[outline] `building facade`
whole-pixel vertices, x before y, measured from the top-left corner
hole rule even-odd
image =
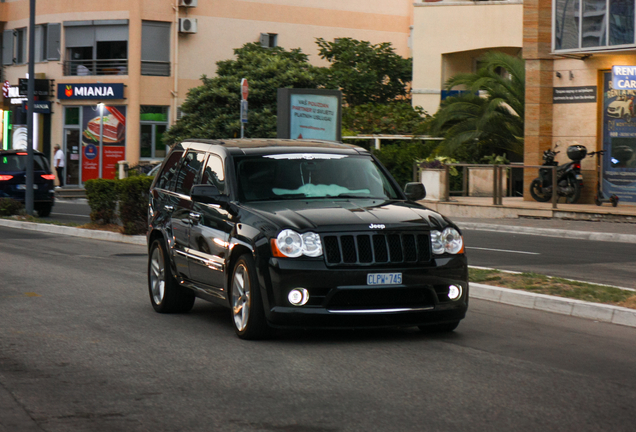
[[[523,4],[521,0],[485,1],[459,0],[443,0],[439,1],[422,1],[414,4],[414,23],[412,31],[412,41],[414,68],[412,93],[414,105],[423,107],[429,114],[435,113],[441,101],[449,94],[444,88],[444,83],[451,77],[459,73],[472,73],[478,69],[480,58],[486,51],[497,50],[513,55],[519,55],[523,44]]]
[[[542,151],[556,147],[559,152],[558,160],[561,164],[569,161],[566,151],[571,144],[583,144],[589,152],[603,150],[604,154],[600,170],[598,156],[587,157],[581,162],[584,179],[584,187],[581,202],[593,203],[599,184],[604,197],[614,194],[623,202],[636,202],[636,126],[634,100],[636,96],[636,71],[635,0],[527,0],[524,4],[524,57],[526,61],[526,99],[525,164],[542,164]],[[527,169],[525,176],[526,185],[537,175],[537,171]]]
[[[283,0],[113,0],[106,2],[95,0],[49,0],[37,2],[34,52],[37,96],[34,146],[51,156],[53,144],[61,144],[66,157],[66,185],[81,185],[90,178],[114,178],[117,161],[126,160],[131,164],[162,159],[166,152],[161,136],[175,121],[189,89],[199,85],[201,75],[214,75],[217,61],[232,58],[233,50],[249,42],[259,42],[263,45],[302,49],[314,64],[322,66],[314,39],[320,37],[330,40],[340,37],[350,37],[375,43],[391,42],[399,55],[410,56],[408,39],[413,17],[413,6],[410,0],[323,0],[319,1]],[[25,80],[27,71],[29,0],[5,0],[0,6],[0,21],[3,25],[2,58],[2,79],[4,86],[2,145],[7,148],[26,145],[24,87],[20,92],[20,79]]]

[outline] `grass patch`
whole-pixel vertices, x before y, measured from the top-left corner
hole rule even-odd
[[[469,268],[469,281],[513,289],[522,290],[543,294],[612,305],[636,309],[636,292],[606,286],[583,282],[578,282],[556,277],[550,277],[534,273],[524,273],[516,274],[503,272],[496,270],[488,270]]]

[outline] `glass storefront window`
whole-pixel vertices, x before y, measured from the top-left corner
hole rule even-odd
[[[621,46],[635,45],[635,18],[634,14],[635,4],[634,0],[555,0],[554,5],[553,23],[554,51],[579,51],[599,50]]]
[[[610,45],[619,45],[634,44],[635,37],[634,26],[634,8],[635,4],[633,0],[610,0],[609,27],[609,41]]]
[[[140,158],[161,159],[165,157],[167,153],[166,145],[163,142],[163,135],[168,127],[169,111],[167,106],[141,106],[141,111],[140,116],[141,120],[140,137]]]
[[[65,110],[65,125],[79,125],[80,121],[80,111],[79,107],[66,107]]]

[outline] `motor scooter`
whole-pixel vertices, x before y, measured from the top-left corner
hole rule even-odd
[[[543,152],[543,165],[548,167],[557,166],[557,198],[561,197],[565,197],[567,203],[575,203],[579,200],[583,183],[583,177],[581,173],[581,161],[587,154],[587,150],[585,146],[577,144],[568,147],[567,154],[572,161],[558,167],[558,162],[554,160],[556,155],[560,152],[551,149]],[[530,186],[530,191],[532,198],[539,202],[546,202],[552,199],[552,190],[553,186],[552,181],[553,168],[539,168],[539,177],[533,180]]]

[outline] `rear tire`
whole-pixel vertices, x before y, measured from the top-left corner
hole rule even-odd
[[[538,178],[532,181],[530,188],[530,193],[533,198],[534,199],[539,202],[546,202],[551,200],[552,196],[551,194],[547,194],[542,191],[541,181]]]
[[[566,202],[570,204],[573,204],[577,203],[580,197],[581,193],[581,187],[579,184],[578,180],[572,176],[569,176],[567,180],[569,184],[573,189],[574,191],[572,195],[568,197],[566,197]]]
[[[153,242],[149,252],[148,271],[148,284],[151,303],[156,312],[163,313],[184,313],[191,310],[195,301],[195,297],[194,292],[184,287],[180,286],[170,270],[170,261],[163,240],[159,239]]]
[[[237,261],[233,270],[230,289],[230,304],[232,311],[232,321],[236,333],[239,338],[247,340],[253,340],[264,339],[270,335],[271,330],[266,321],[262,299],[254,261],[250,254],[243,254]]]
[[[42,203],[44,204],[39,204],[36,206],[36,210],[38,214],[39,217],[48,217],[50,214],[52,210],[53,204],[51,203]]]
[[[453,332],[459,325],[460,321],[455,321],[447,323],[440,324],[436,324],[428,326],[424,325],[418,327],[422,332],[429,333],[446,333]]]

